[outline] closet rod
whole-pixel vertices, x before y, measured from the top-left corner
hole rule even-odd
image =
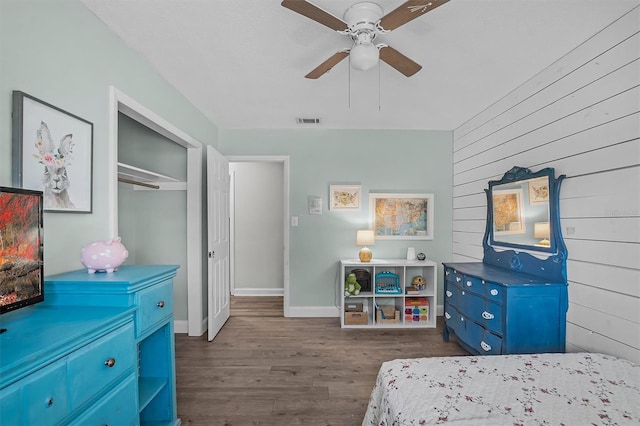
[[[147,187],[155,189],[159,189],[160,187],[161,186],[151,184],[128,179],[119,177],[118,180],[120,182]]]

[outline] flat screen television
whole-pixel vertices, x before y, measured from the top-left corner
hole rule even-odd
[[[43,193],[38,191],[0,186],[0,315],[8,312],[44,301],[43,235]]]

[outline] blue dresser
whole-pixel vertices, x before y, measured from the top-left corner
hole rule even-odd
[[[481,263],[444,263],[444,313],[446,325],[444,332],[445,340],[449,340],[450,331],[455,334],[460,344],[473,354],[502,354],[560,352],[565,352],[566,312],[568,307],[567,284],[563,282],[554,283],[538,277],[497,268]]]
[[[46,277],[44,303],[0,316],[0,325],[9,330],[0,335],[0,423],[9,425],[88,424],[132,425],[145,424],[178,425],[176,404],[173,320],[173,281],[178,265],[124,265],[117,272],[89,274],[85,269]]]
[[[566,315],[568,308],[568,293],[566,263],[568,253],[562,237],[559,209],[559,191],[564,175],[557,177],[553,168],[546,168],[534,173],[528,169],[515,166],[499,180],[490,181],[487,190],[487,217],[483,242],[483,262],[444,263],[444,309],[445,323],[443,335],[445,342],[454,334],[459,344],[474,355],[564,352],[566,337]]]

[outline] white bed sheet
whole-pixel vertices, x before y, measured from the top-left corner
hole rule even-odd
[[[611,356],[593,353],[447,357],[393,360],[382,364],[370,398],[363,425],[428,425],[437,424],[472,425],[640,425],[640,365]]]

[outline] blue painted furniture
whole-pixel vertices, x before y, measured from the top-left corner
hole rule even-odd
[[[117,272],[89,274],[85,269],[47,277],[45,281],[45,303],[1,316],[0,321],[8,331],[0,335],[0,423],[4,425],[89,424],[132,425],[143,424],[179,425],[176,406],[175,368],[173,324],[173,281],[178,265],[123,265]]]
[[[0,425],[10,425],[85,424],[135,424],[138,418],[138,408],[136,394],[136,365],[135,338],[133,317],[135,309],[106,307],[69,307],[53,306],[46,302],[2,315],[0,319],[0,326],[8,330],[0,335]]]
[[[452,334],[462,346],[473,354],[498,354],[564,352],[566,336],[566,313],[568,306],[566,267],[567,250],[561,235],[558,203],[560,184],[564,176],[555,179],[553,169],[548,168],[536,173],[514,166],[501,180],[489,182],[487,193],[487,220],[483,242],[484,256],[482,262],[444,263],[444,308],[445,324],[443,336],[446,342]],[[521,204],[514,211],[519,212],[515,226],[501,228],[505,232],[496,232],[497,227],[494,218],[494,194],[511,196]],[[547,221],[550,231],[543,244],[537,244],[533,224]],[[539,211],[546,211],[546,217],[534,216]]]

